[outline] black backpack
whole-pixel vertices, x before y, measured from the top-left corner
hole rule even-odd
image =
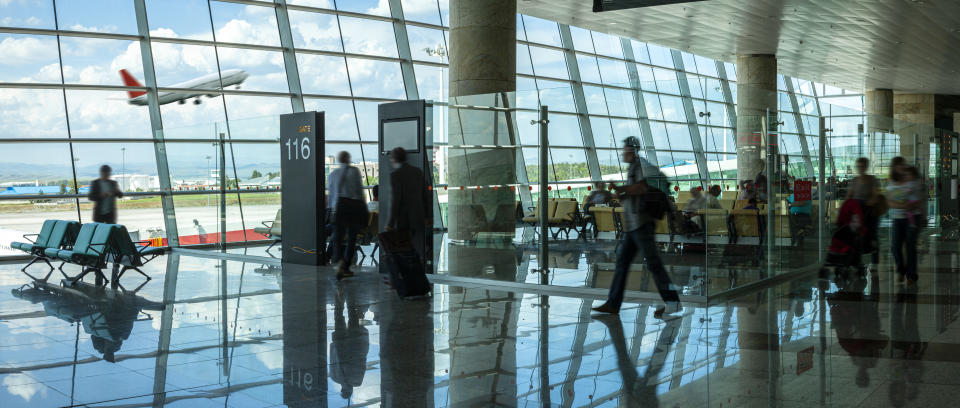
[[[641,174],[643,174],[648,186],[647,192],[637,197],[638,211],[640,211],[652,219],[657,220],[662,220],[670,210],[671,205],[667,192],[669,191],[670,183],[664,173],[656,168],[656,174],[649,178],[644,172],[643,165],[653,166],[641,158],[636,159],[641,160],[640,167]]]

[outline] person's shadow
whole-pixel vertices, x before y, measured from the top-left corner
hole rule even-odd
[[[659,406],[656,390],[659,375],[664,365],[671,347],[678,337],[682,317],[665,320],[665,325],[659,333],[653,353],[650,357],[647,368],[642,376],[638,376],[636,362],[631,357],[626,345],[622,323],[618,315],[592,316],[607,327],[617,356],[617,365],[622,377],[621,398],[625,399],[627,407],[655,407]]]

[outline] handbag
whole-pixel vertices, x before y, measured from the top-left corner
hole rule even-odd
[[[385,231],[378,234],[378,242],[383,251],[390,253],[406,252],[414,250],[412,236],[409,230],[394,230],[390,231]]]
[[[364,226],[368,224],[369,213],[365,204],[362,200],[358,200],[340,197],[337,202],[334,213],[334,224],[344,226]]]

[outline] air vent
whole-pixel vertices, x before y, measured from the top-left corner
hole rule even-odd
[[[687,3],[700,2],[706,0],[593,0],[593,11],[597,12],[628,9],[666,5]]]

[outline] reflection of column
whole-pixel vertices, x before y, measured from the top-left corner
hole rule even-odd
[[[164,277],[163,296],[163,309],[161,313],[158,345],[154,376],[153,397],[153,407],[161,407],[165,405],[166,395],[166,381],[167,365],[170,349],[170,343],[173,323],[174,305],[179,267],[179,254],[172,253],[167,256],[166,272]]]
[[[761,119],[768,111],[775,116],[777,111],[777,63],[775,55],[738,55],[737,60],[737,130],[737,159],[738,181],[751,180],[760,170],[760,161],[765,155],[762,141],[766,141],[769,136],[761,134]]]
[[[451,104],[463,104],[479,106],[515,106],[513,93],[516,89],[516,0],[452,0],[450,4],[449,88]],[[456,240],[474,239],[477,232],[494,232],[513,233],[514,223],[513,210],[515,206],[514,194],[508,189],[459,190],[459,186],[492,185],[512,184],[516,182],[516,155],[512,149],[452,149],[448,150],[448,176],[451,187],[448,198],[448,229],[450,238]],[[515,145],[517,141],[513,130],[498,132],[504,113],[449,108],[449,145]],[[496,140],[497,133],[507,133],[507,137]],[[510,93],[507,98],[496,93]]]
[[[448,308],[450,317],[449,343],[450,361],[449,406],[516,406],[518,388],[516,383],[517,361],[516,339],[519,310],[515,307],[519,303],[513,293],[450,287]],[[491,390],[497,390],[495,395],[491,401]]]
[[[737,302],[738,345],[741,353],[738,392],[744,395],[748,394],[754,398],[775,398],[779,383],[777,379],[779,368],[779,362],[778,323],[776,319],[776,305],[770,304],[770,288],[755,295],[747,295]]]
[[[281,274],[283,334],[283,400],[286,405],[292,407],[325,407],[327,403],[327,355],[326,288],[321,286],[315,268],[285,263]]]

